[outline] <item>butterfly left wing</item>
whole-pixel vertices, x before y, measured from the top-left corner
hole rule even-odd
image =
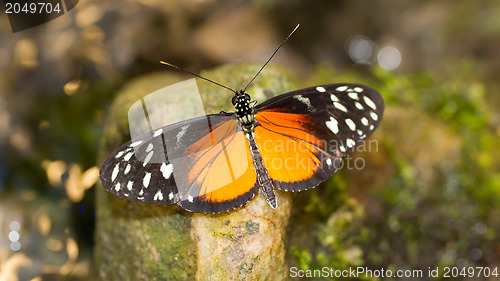
[[[273,181],[274,186],[284,191],[302,191],[316,186],[331,176],[341,166],[341,157],[353,151],[358,144],[371,135],[379,124],[382,118],[384,107],[383,99],[379,93],[371,88],[357,84],[329,84],[290,92],[270,99],[254,108],[255,118],[258,123],[255,129],[255,139],[270,177]]]
[[[107,191],[120,198],[136,202],[162,204],[178,204],[184,209],[195,212],[216,213],[228,211],[244,205],[256,194],[257,188],[256,177],[242,130],[234,114],[226,114],[209,115],[180,122],[154,130],[124,144],[109,156],[102,165],[100,171],[100,179]]]

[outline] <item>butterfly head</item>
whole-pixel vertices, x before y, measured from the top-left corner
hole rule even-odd
[[[235,107],[236,113],[239,119],[243,126],[250,127],[253,123],[253,116],[252,107],[250,106],[251,100],[250,96],[246,93],[243,91],[239,91],[232,99],[232,103]]]

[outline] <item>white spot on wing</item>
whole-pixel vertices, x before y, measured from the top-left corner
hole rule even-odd
[[[295,95],[294,98],[298,100],[307,106],[307,110],[310,112],[314,112],[316,109],[312,106],[311,102],[308,98],[304,97],[301,95]]]
[[[177,133],[176,137],[177,143],[175,144],[179,147],[181,143],[181,140],[184,135],[187,131],[188,127],[189,129],[190,124],[188,124],[186,125],[180,128],[182,129]]]
[[[355,106],[360,110],[364,110],[364,108],[359,102],[355,102]]]
[[[355,145],[355,141],[349,138],[348,138],[346,142],[346,145],[350,148],[351,148]]]
[[[361,120],[362,124],[366,126],[368,126],[369,123],[367,118],[365,117],[364,116]]]
[[[128,163],[125,169],[124,174],[126,175],[130,172],[131,168],[131,165],[129,164]]]
[[[166,165],[168,164],[163,163],[160,168],[160,170],[162,174],[165,179],[169,179],[173,171],[173,165],[171,164]]]
[[[154,133],[153,137],[156,137],[162,134],[163,133],[163,129],[161,128],[156,131]]]
[[[330,120],[325,123],[328,128],[335,134],[338,134],[339,130],[338,126],[338,122],[334,117],[330,117]]]
[[[122,151],[118,152],[115,157],[116,159],[121,157],[125,152],[123,149]]]
[[[174,196],[173,192],[170,192],[168,196],[168,199],[171,200],[175,197]]]
[[[358,100],[359,100],[358,94],[355,92],[352,92],[348,93],[348,95],[351,99]]]
[[[346,107],[341,104],[338,102],[334,102],[333,105],[338,109],[342,111],[347,112],[347,111]]]
[[[325,88],[324,88],[320,86],[316,87],[316,90],[319,92],[326,92]]]
[[[340,144],[339,149],[341,152],[345,152],[346,150],[344,146],[342,144],[341,146]]]
[[[159,200],[162,201],[163,199],[163,195],[161,191],[159,189],[156,194],[155,194],[153,199],[155,200]]]
[[[150,151],[147,155],[144,161],[143,166],[146,166],[148,164],[152,157],[154,153],[154,151]]]
[[[359,87],[355,87],[354,90],[355,91],[359,93],[363,92],[363,88]]]
[[[139,145],[144,141],[140,140],[135,142],[134,142],[129,145],[131,147],[135,147]]]
[[[124,160],[127,161],[129,161],[134,154],[134,151],[132,151],[130,152],[124,156]]]
[[[143,184],[146,189],[149,186],[151,178],[151,173],[147,172],[146,173],[143,179]]]
[[[187,200],[191,203],[193,203],[194,198],[190,195],[188,195]]]
[[[112,181],[116,181],[115,180],[118,174],[119,170],[119,163],[117,163],[114,168],[112,172],[111,179]]]
[[[370,125],[370,130],[373,130],[374,129],[374,125]]]
[[[369,98],[367,96],[363,96],[363,98],[366,104],[373,109],[376,110],[376,106],[374,102]]]
[[[146,149],[146,152],[148,152],[152,150],[153,148],[153,144],[151,143],[149,143]]]
[[[133,181],[128,181],[127,186],[127,188],[130,192],[131,191],[134,183]]]
[[[357,130],[358,135],[361,135],[359,136],[363,135],[363,132],[361,130]]]
[[[329,158],[327,159],[326,160],[326,164],[329,166],[331,166],[332,162],[330,158]]]
[[[346,90],[347,90],[348,86],[340,86],[336,88],[336,90],[342,92]]]
[[[370,112],[370,115],[373,120],[376,121],[378,120],[378,115],[374,112]]]
[[[117,192],[121,189],[121,185],[119,181],[115,186],[115,191]]]
[[[350,119],[348,117],[345,121],[345,122],[349,128],[353,131],[355,131],[356,130],[356,126],[354,122]]]
[[[330,97],[333,102],[338,102],[339,101],[338,97],[334,94],[331,94]]]

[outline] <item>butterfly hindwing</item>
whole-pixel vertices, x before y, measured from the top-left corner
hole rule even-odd
[[[173,166],[178,168],[176,179],[181,200],[178,204],[184,209],[195,212],[212,213],[226,212],[242,206],[254,197],[258,189],[257,180],[249,148],[240,124],[235,118],[213,127],[209,134],[199,134],[196,142],[191,144],[184,152],[185,156]]]
[[[301,191],[314,187],[331,176],[341,166],[341,157],[353,151],[358,144],[370,136],[380,123],[384,108],[383,100],[378,92],[366,86],[355,84],[330,84],[298,90],[274,97],[255,107],[255,117],[258,122],[255,132],[255,137],[266,167],[275,187],[287,191]]]

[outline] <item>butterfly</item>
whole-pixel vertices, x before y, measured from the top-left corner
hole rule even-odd
[[[136,202],[160,204],[177,204],[185,210],[200,213],[223,213],[242,207],[258,193],[259,187],[269,206],[275,210],[278,206],[274,188],[285,191],[298,192],[313,188],[332,176],[342,166],[342,157],[350,153],[378,127],[383,116],[384,104],[382,97],[376,90],[363,85],[346,83],[315,86],[278,95],[260,104],[253,103],[246,89],[233,92],[232,102],[236,112],[223,112],[190,119],[155,129],[122,145],[105,160],[100,169],[100,179],[105,189],[116,197]]]

